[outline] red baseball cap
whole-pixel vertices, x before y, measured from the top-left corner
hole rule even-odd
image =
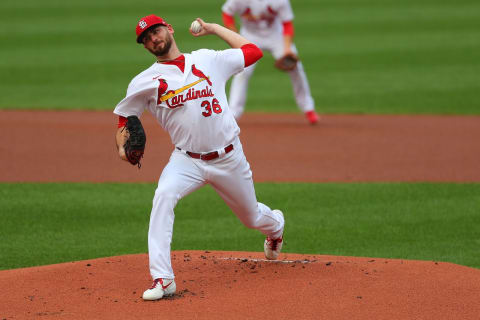
[[[166,21],[162,19],[162,18],[152,14],[141,18],[136,27],[137,43],[142,43],[141,38],[143,37],[141,37],[144,31],[145,31],[152,26],[160,24],[161,25],[167,26],[168,25]]]

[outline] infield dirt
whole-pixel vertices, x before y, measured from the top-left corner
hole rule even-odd
[[[176,272],[177,293],[174,297],[155,302],[143,302],[140,295],[150,284],[147,255],[130,255],[31,268],[0,271],[0,319],[268,319],[477,319],[480,312],[480,270],[442,262],[282,254],[279,262],[262,261],[264,253],[187,251],[173,252],[173,265]],[[256,181],[306,182],[397,181],[480,182],[478,138],[480,134],[480,117],[414,116],[325,116],[318,126],[309,126],[300,115],[247,114],[240,124],[242,131],[241,138]],[[156,181],[173,148],[168,137],[149,115],[142,120],[148,136],[146,153],[141,171],[119,160],[116,155],[114,137],[116,118],[109,112],[26,112],[0,111],[0,123],[6,137],[0,155],[0,182],[41,182],[74,181],[98,182],[113,181],[125,182]]]
[[[286,182],[346,182],[383,181],[480,182],[479,162],[480,156],[480,116],[422,116],[326,115],[317,126],[310,126],[301,115],[289,114],[248,114],[240,120],[241,138],[247,158],[251,164],[255,182],[271,181]],[[156,182],[173,149],[170,139],[149,114],[141,118],[147,134],[147,145],[141,171],[118,159],[114,140],[117,118],[111,112],[32,112],[0,111],[0,124],[4,133],[3,150],[0,154],[0,181],[20,182],[25,181],[50,182],[62,181],[109,182]]]
[[[114,257],[32,268],[9,270],[0,272],[2,319],[226,319],[477,319],[480,312],[478,297],[480,290],[480,271],[454,264],[428,261],[359,258],[311,255],[282,254],[277,262],[264,261],[263,253],[238,252],[178,251],[172,253],[172,262],[177,275],[177,292],[175,296],[154,302],[146,302],[141,299],[141,294],[150,284],[146,277],[148,262],[147,254]]]

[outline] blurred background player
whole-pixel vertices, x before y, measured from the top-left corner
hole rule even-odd
[[[236,32],[235,15],[239,15],[241,19],[240,34],[254,43],[261,49],[269,51],[276,60],[290,53],[298,55],[297,50],[293,42],[294,33],[293,20],[293,12],[289,0],[227,0],[222,7],[222,14],[224,26]],[[297,66],[292,70],[288,72],[292,82],[296,103],[311,124],[318,123],[319,117],[314,109],[314,102],[302,63],[298,61]],[[244,112],[247,94],[248,82],[254,71],[256,64],[253,64],[233,78],[230,90],[229,104],[237,121]]]

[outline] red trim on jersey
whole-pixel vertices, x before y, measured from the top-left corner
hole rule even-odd
[[[259,60],[263,56],[263,52],[254,44],[253,43],[249,43],[242,46],[241,49],[243,51],[245,63],[245,67],[247,67],[253,64]]]
[[[235,26],[235,20],[234,16],[232,16],[224,12],[222,12],[222,18],[224,26],[228,28],[228,27]]]
[[[292,36],[294,35],[294,31],[293,22],[291,21],[285,21],[287,22],[283,22],[283,33],[284,35],[288,35]]]
[[[118,128],[124,127],[126,125],[127,119],[126,117],[120,116],[119,117],[118,124]]]
[[[183,54],[182,55],[178,57],[173,60],[162,62],[159,63],[165,64],[176,65],[182,72],[183,74],[185,67],[185,58]]]

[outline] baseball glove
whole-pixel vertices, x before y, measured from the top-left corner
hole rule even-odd
[[[140,120],[137,116],[128,116],[124,129],[126,129],[128,133],[128,138],[125,143],[124,146],[125,153],[128,160],[132,165],[138,165],[138,168],[142,167],[140,161],[143,156],[146,142],[146,137],[145,132]]]
[[[291,53],[285,55],[279,59],[275,61],[275,67],[283,71],[289,71],[293,70],[296,66],[299,59],[298,58],[295,54]]]

